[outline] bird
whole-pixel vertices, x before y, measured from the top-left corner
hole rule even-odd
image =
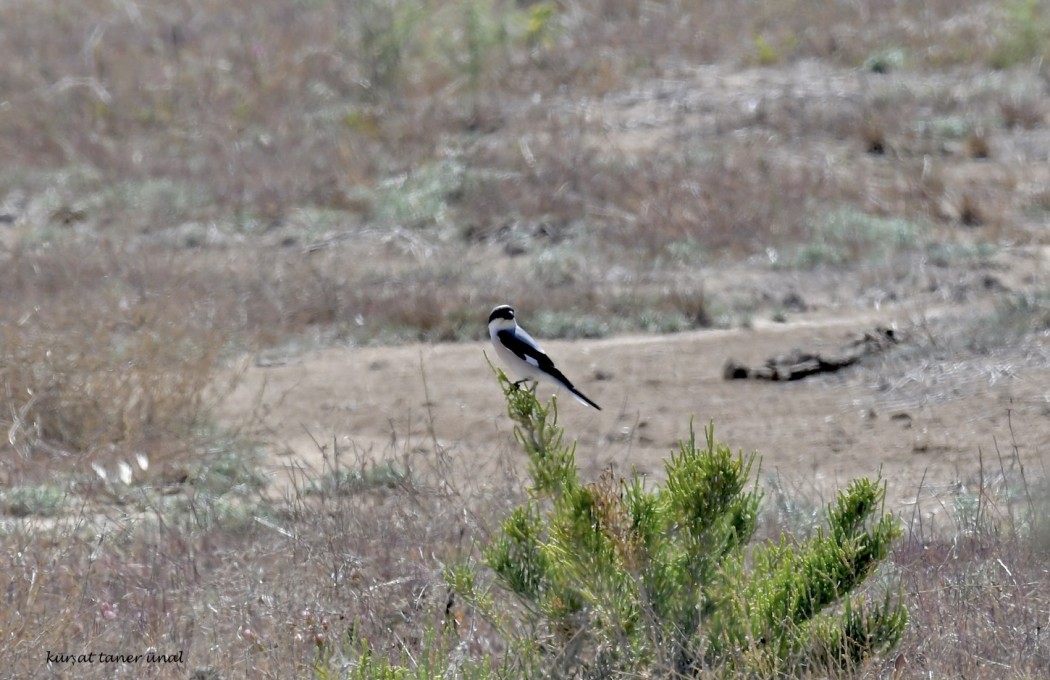
[[[489,315],[488,326],[490,338],[500,359],[523,379],[513,383],[517,385],[530,380],[538,383],[540,379],[546,379],[566,389],[581,403],[600,411],[600,407],[576,388],[555,366],[553,362],[534,339],[517,323],[514,309],[509,305],[503,304],[495,307]]]

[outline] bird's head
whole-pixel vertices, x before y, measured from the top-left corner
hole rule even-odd
[[[489,329],[497,331],[516,327],[515,314],[514,309],[509,305],[504,304],[496,307],[491,311],[488,322]]]

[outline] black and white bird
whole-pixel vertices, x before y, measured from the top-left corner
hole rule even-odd
[[[517,382],[548,380],[566,389],[580,402],[601,411],[598,405],[579,391],[555,366],[553,362],[534,339],[522,328],[517,324],[514,309],[508,305],[499,305],[492,310],[489,317],[488,326],[490,337],[498,355],[505,365],[523,378]]]

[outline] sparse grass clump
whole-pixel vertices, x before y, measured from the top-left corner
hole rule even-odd
[[[837,266],[882,260],[895,255],[913,250],[922,244],[929,227],[925,222],[901,218],[888,218],[867,214],[852,208],[847,208],[830,213],[816,223],[811,229],[811,241],[799,248],[794,257],[794,265],[805,269],[827,264]]]
[[[77,469],[84,471],[93,460],[105,465],[116,456],[127,462],[141,452],[162,468],[173,441],[192,433],[202,419],[206,390],[212,386],[213,372],[226,341],[206,302],[180,296],[196,285],[168,262],[117,250],[77,249],[59,245],[24,249],[6,258],[0,284],[11,298],[0,314],[0,394],[8,406],[0,416],[16,454],[8,457],[0,468],[10,484],[41,483],[39,462],[47,460],[47,477]]]
[[[379,489],[391,489],[408,482],[408,475],[401,465],[393,461],[387,461],[380,464],[366,465],[359,468],[336,470],[326,474],[309,485],[305,490],[307,494],[354,494]]]
[[[67,492],[57,485],[45,485],[18,486],[5,489],[0,492],[0,507],[5,515],[19,518],[32,516],[41,517],[52,517],[66,509]]]
[[[973,331],[970,335],[968,341],[971,348],[981,351],[988,351],[1006,345],[1014,344],[1023,338],[1034,336],[1046,336],[1050,331],[1050,291],[1043,290],[1009,294],[1000,300],[993,311],[975,320]]]

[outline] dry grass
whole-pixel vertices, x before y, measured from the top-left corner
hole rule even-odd
[[[277,502],[247,497],[225,507],[201,489],[172,503],[169,496],[134,514],[109,511],[75,514],[67,521],[51,524],[7,523],[2,530],[4,548],[0,560],[8,580],[7,603],[0,615],[0,631],[11,662],[0,675],[15,678],[39,674],[50,655],[94,652],[181,655],[179,663],[65,663],[52,661],[51,670],[79,677],[199,677],[299,677],[334,672],[357,657],[366,641],[377,654],[400,660],[403,654],[418,660],[432,642],[427,636],[464,613],[450,599],[442,577],[444,564],[472,554],[472,539],[483,527],[457,493],[418,487],[408,480],[342,487],[319,484],[326,476],[348,472],[337,468],[304,474],[290,499]]]
[[[474,541],[482,540],[521,492],[513,478],[463,495],[453,489],[458,480],[438,480],[440,488],[406,479],[340,487],[320,482],[347,469],[334,468],[304,473],[286,501],[245,500],[220,512],[203,493],[189,499],[179,508],[159,503],[136,515],[105,513],[58,524],[8,524],[3,531],[2,569],[8,576],[7,605],[0,612],[0,626],[11,661],[3,677],[38,675],[49,653],[182,653],[182,663],[52,664],[54,670],[79,677],[141,677],[147,667],[150,677],[241,677],[344,677],[362,658],[366,644],[373,654],[413,668],[432,664],[435,675],[448,665],[508,653],[507,641],[472,610],[450,596],[443,576],[446,566],[476,556]],[[902,677],[946,677],[962,669],[972,678],[1041,677],[1050,653],[1044,638],[1050,591],[1041,563],[1046,553],[1045,533],[1032,532],[1041,507],[1018,499],[1016,464],[1009,482],[978,487],[979,512],[960,495],[942,527],[917,524],[899,546],[884,579],[899,579],[912,620],[898,655],[858,671],[857,678],[884,677],[898,663],[904,668]],[[814,518],[782,516],[764,530],[775,535],[782,529]],[[1040,499],[1041,488],[1031,488],[1031,498]]]
[[[91,463],[117,456],[126,461],[143,452],[162,470],[167,455],[185,455],[184,447],[171,446],[197,428],[205,404],[204,395],[225,342],[226,327],[218,323],[204,295],[179,297],[177,291],[191,291],[202,283],[163,255],[121,252],[114,248],[73,248],[58,246],[39,252],[16,251],[6,260],[0,283],[12,302],[4,307],[0,327],[0,388],[7,406],[3,418],[13,451],[0,468],[6,486],[39,484],[75,471],[84,472]]]
[[[125,3],[7,0],[0,7],[0,292],[0,429],[8,435],[0,457],[0,506],[11,519],[0,528],[0,564],[6,576],[0,630],[6,677],[38,676],[49,652],[185,652],[184,664],[151,667],[152,677],[277,677],[338,675],[365,641],[394,658],[446,653],[462,638],[470,655],[504,653],[497,639],[445,600],[442,566],[467,555],[503,504],[410,484],[349,494],[300,493],[286,503],[264,498],[247,444],[209,422],[217,366],[230,357],[257,349],[292,352],[317,344],[464,339],[481,333],[478,312],[507,299],[546,299],[536,331],[561,336],[689,329],[716,323],[722,302],[705,282],[707,267],[804,245],[827,216],[854,209],[878,221],[930,219],[930,234],[905,245],[1036,242],[1050,200],[1034,169],[1046,156],[1046,108],[1032,92],[1050,42],[1044,13],[1036,3],[983,0],[852,4],[789,0],[741,11],[741,3],[713,0],[694,6],[594,0],[525,5],[498,0],[368,0],[346,3],[217,2]],[[903,546],[897,559],[916,623],[905,645],[905,675],[1032,676],[1045,669],[1047,588],[1029,532],[946,539],[939,536]],[[140,677],[143,667],[91,665],[56,671],[67,677]],[[875,232],[859,236],[836,265],[849,266],[872,256]],[[689,79],[708,65],[738,88],[693,88]],[[645,137],[665,120],[683,120],[668,136]],[[642,91],[640,114],[616,95]],[[447,633],[440,642],[419,638],[425,628]]]
[[[911,628],[899,651],[911,673],[936,674],[962,673],[969,677],[994,677],[997,673],[1020,678],[1035,678],[1044,673],[1050,658],[1045,630],[1050,620],[1050,593],[1043,565],[1048,549],[1044,482],[1032,484],[1027,467],[1042,461],[1024,461],[1016,448],[1000,451],[997,445],[993,455],[983,455],[979,473],[949,496],[947,501],[919,488],[912,516],[912,533],[899,547],[895,559],[903,588],[910,600]],[[1036,476],[1047,472],[1036,467]]]

